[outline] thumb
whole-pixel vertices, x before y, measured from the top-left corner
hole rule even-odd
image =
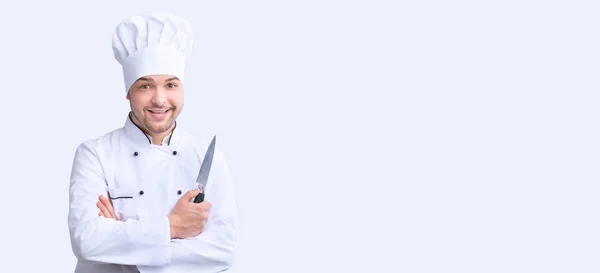
[[[199,188],[195,188],[197,189],[190,190],[186,192],[182,199],[186,200],[188,202],[192,201],[200,192],[200,190]]]

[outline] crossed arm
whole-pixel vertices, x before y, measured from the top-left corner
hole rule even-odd
[[[141,272],[160,272],[167,268],[174,268],[182,272],[220,272],[231,267],[237,227],[237,209],[234,197],[233,186],[229,177],[227,165],[221,161],[214,170],[217,179],[205,206],[211,201],[213,205],[210,210],[206,225],[197,231],[195,236],[190,231],[177,228],[177,222],[183,218],[159,217],[154,219],[117,221],[109,201],[104,197],[106,190],[99,158],[92,144],[86,143],[78,147],[71,176],[70,195],[69,227],[74,254],[80,260],[91,262],[130,265],[136,265]],[[203,205],[186,202],[180,202],[190,206]]]

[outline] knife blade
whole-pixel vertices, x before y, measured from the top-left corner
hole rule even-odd
[[[204,194],[205,196],[204,190],[206,186],[210,171],[215,148],[216,136],[215,134],[208,148],[201,165],[198,176],[196,181],[201,192],[194,198],[194,203],[200,203],[204,201]]]

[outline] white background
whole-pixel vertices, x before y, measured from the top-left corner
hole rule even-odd
[[[129,15],[152,12],[172,12],[191,21],[197,41],[187,74],[186,105],[180,121],[206,141],[215,133],[231,165],[239,196],[241,228],[233,272],[599,272],[599,113],[600,39],[598,5],[591,1],[425,1],[254,1],[12,1],[0,7],[0,64],[2,101],[1,228],[1,272],[72,272],[75,262],[70,246],[67,224],[69,174],[76,146],[84,140],[94,138],[123,125],[128,111],[120,67],[113,57],[110,43],[114,27]]]

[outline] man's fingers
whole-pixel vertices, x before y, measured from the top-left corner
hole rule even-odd
[[[99,201],[98,203],[97,201],[97,207],[101,210],[99,211],[103,214],[101,215],[107,218],[111,218],[110,215],[110,214],[104,205]]]
[[[202,211],[206,211],[210,209],[212,205],[211,204],[210,202],[205,200],[205,201],[202,202],[198,204],[198,208]]]
[[[100,201],[106,209],[107,213],[108,212],[107,216],[110,217],[111,217],[116,219],[116,214],[115,216],[114,208],[113,208],[111,203],[106,197],[102,196],[100,196]]]
[[[205,220],[208,219],[208,212],[206,211],[204,211],[200,213],[201,217],[202,220],[203,218],[203,221],[207,221]]]
[[[197,187],[196,189],[187,191],[183,197],[182,197],[183,199],[188,201],[189,202],[193,200],[200,192],[200,191]]]

